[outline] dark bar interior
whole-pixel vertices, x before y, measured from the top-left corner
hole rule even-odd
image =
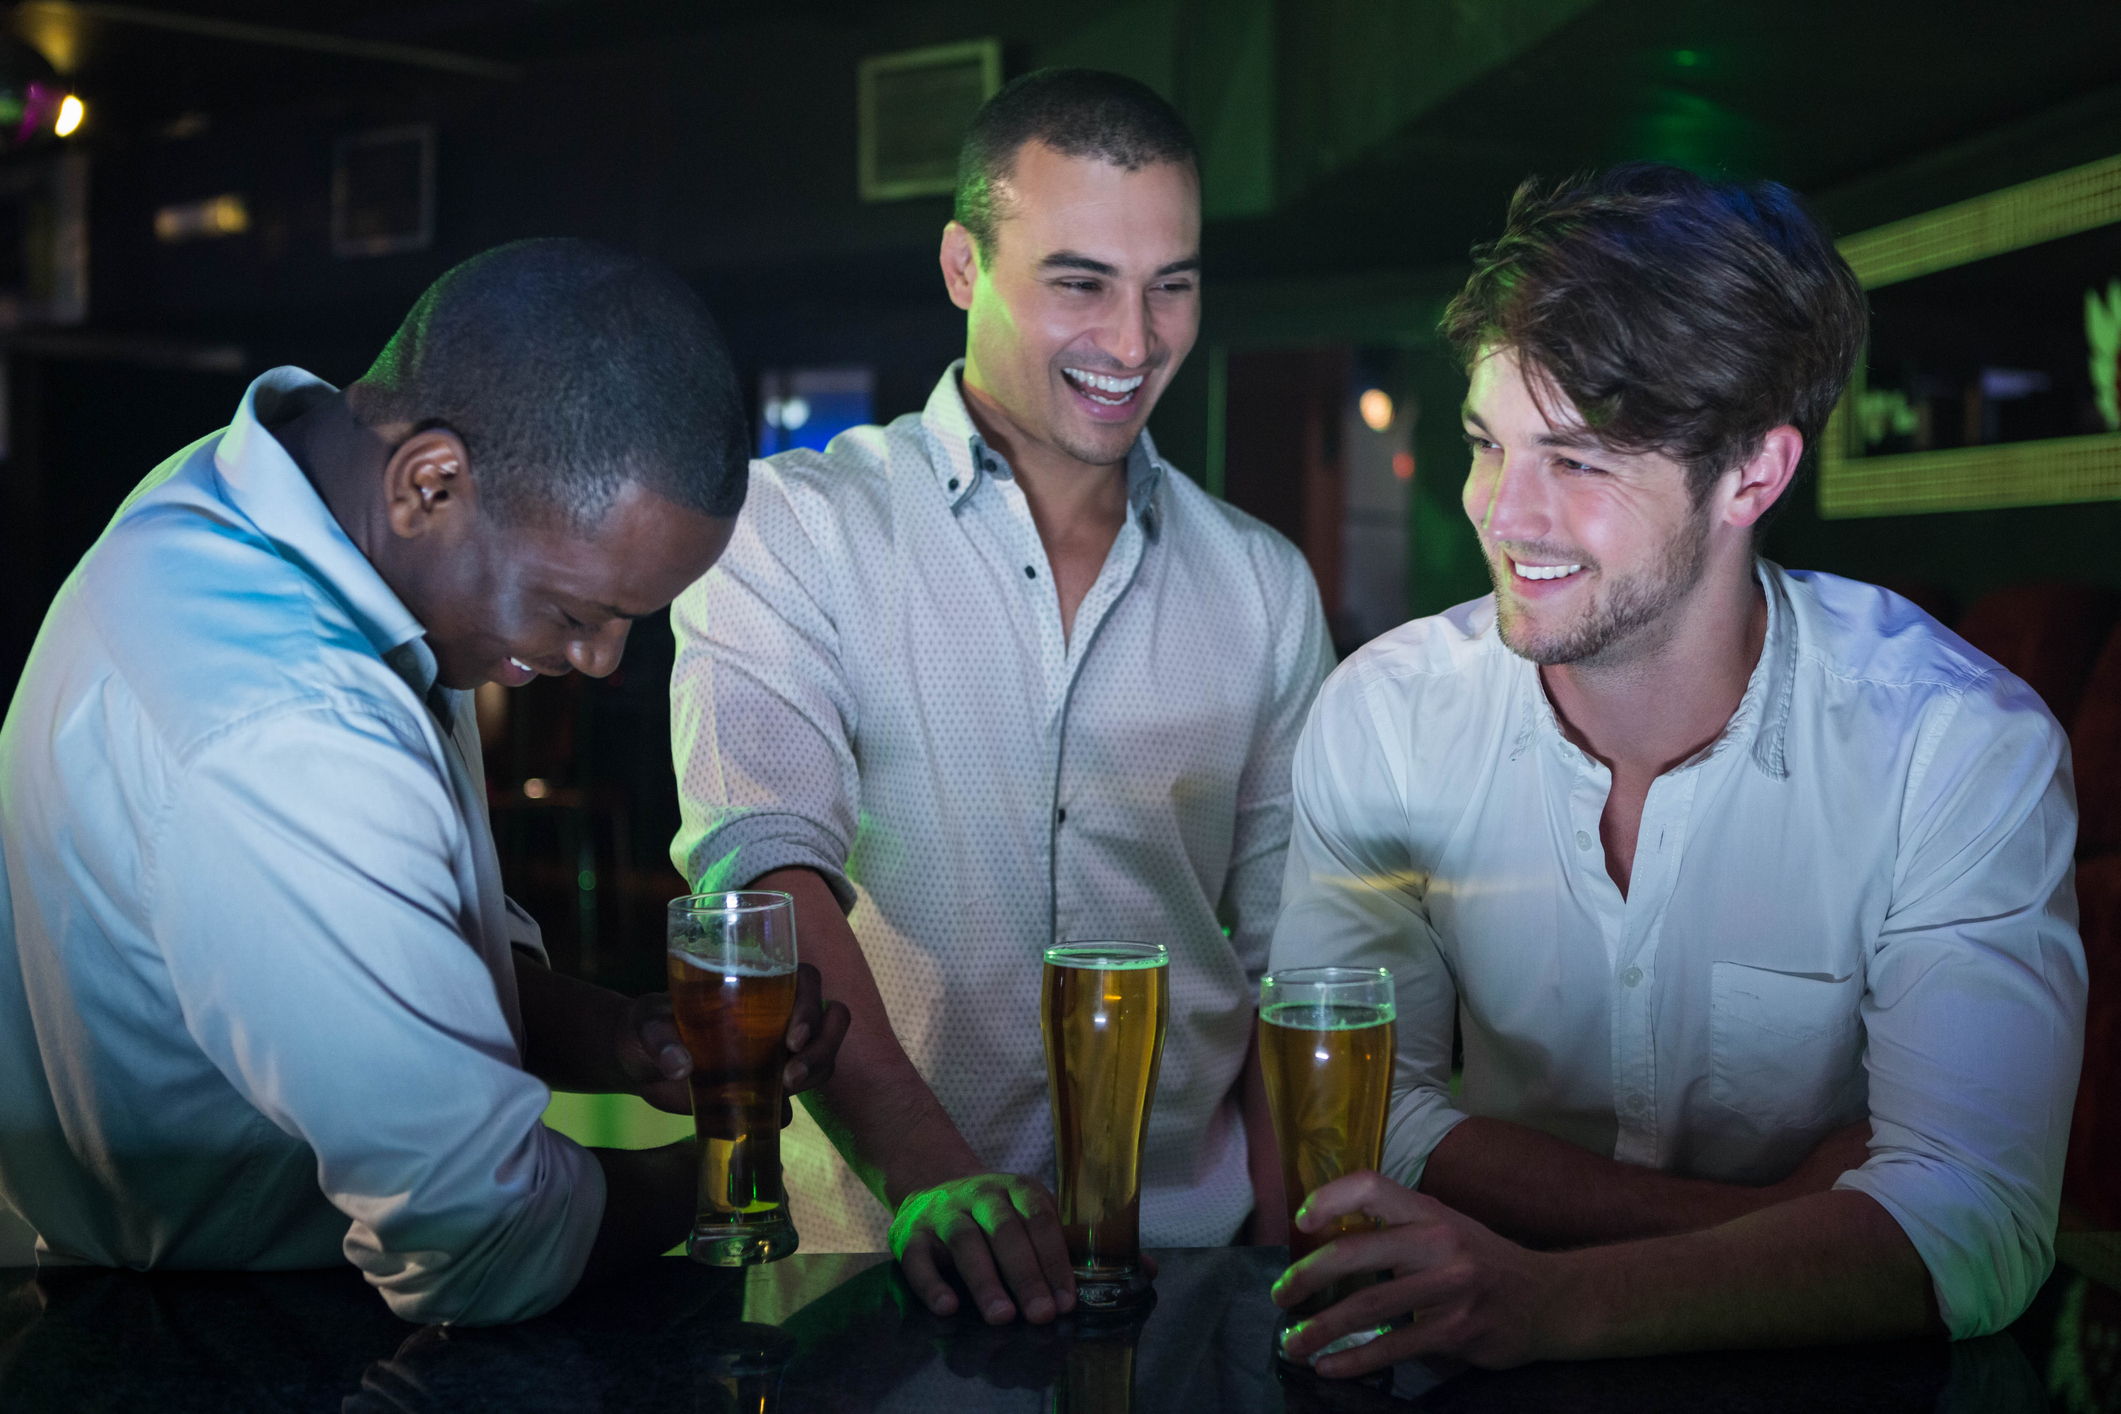
[[[0,1135],[0,1410],[2110,1410],[2121,1394],[2121,6],[1735,0],[813,0],[707,5],[668,0],[17,0],[0,41]]]

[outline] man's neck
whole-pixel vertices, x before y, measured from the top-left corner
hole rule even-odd
[[[1716,740],[1735,713],[1763,649],[1767,620],[1766,602],[1749,552],[1741,565],[1705,575],[1700,586],[1655,633],[1621,654],[1594,661],[1541,667],[1541,681],[1569,738],[1621,777],[1647,780],[1674,768]]]
[[[385,456],[385,445],[354,416],[342,393],[317,400],[293,418],[268,429],[309,481],[355,547],[389,580],[378,554],[390,541],[380,489],[380,469]]]
[[[995,400],[968,378],[960,380],[964,403],[983,440],[1006,460],[1027,500],[1050,559],[1062,545],[1074,543],[1084,536],[1109,544],[1124,521],[1127,494],[1126,459],[1104,465],[1082,461],[1024,431]]]

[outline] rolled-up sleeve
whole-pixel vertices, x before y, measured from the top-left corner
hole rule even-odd
[[[1961,695],[1925,727],[1914,757],[1891,907],[1870,961],[1864,1013],[1873,1136],[1869,1161],[1836,1185],[1869,1194],[1898,1220],[1929,1269],[1941,1315],[1955,1338],[2000,1330],[2025,1309],[2051,1269],[2062,1173],[2082,1048],[2086,979],[2074,894],[2075,811],[2063,734],[2021,682],[1998,674]]]
[[[1286,545],[1272,541],[1260,550],[1275,560],[1261,578],[1280,598],[1272,645],[1273,681],[1239,784],[1235,807],[1230,868],[1218,911],[1229,928],[1233,947],[1254,987],[1263,973],[1281,899],[1292,816],[1291,772],[1297,745],[1315,695],[1332,665],[1332,651],[1315,583],[1304,561]]]
[[[155,931],[188,1031],[232,1086],[273,1125],[311,1147],[322,1194],[350,1220],[343,1251],[404,1319],[482,1324],[526,1319],[556,1305],[578,1282],[603,1215],[604,1181],[593,1156],[541,1124],[548,1088],[524,1071],[492,975],[468,939],[477,909],[476,881],[461,874],[463,819],[418,725],[383,708],[367,714],[341,704],[284,710],[267,721],[235,723],[184,761],[169,786],[146,881]]]
[[[1456,989],[1424,905],[1427,875],[1411,857],[1401,769],[1384,752],[1365,691],[1364,666],[1358,658],[1341,668],[1322,690],[1298,745],[1292,774],[1294,807],[1280,914],[1270,951],[1269,969],[1331,965],[1390,969],[1396,994],[1398,1052],[1383,1155],[1383,1172],[1409,1187],[1418,1185],[1428,1157],[1447,1132],[1466,1116],[1452,1105],[1449,1089]]]
[[[855,898],[844,872],[858,822],[860,782],[853,750],[854,702],[839,661],[837,627],[827,607],[827,562],[797,510],[779,468],[756,462],[750,498],[727,553],[711,572],[681,595],[671,610],[676,654],[671,686],[673,750],[683,819],[670,858],[695,889],[738,888],[777,868],[808,867],[822,873],[847,908]]]

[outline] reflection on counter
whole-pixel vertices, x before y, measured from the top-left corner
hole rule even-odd
[[[1379,1411],[1667,1411],[1849,1408],[1927,1414],[2010,1414],[2114,1407],[2114,1349],[2121,1346],[2121,1296],[2064,1266],[2012,1332],[1954,1344],[1933,1340],[1820,1350],[1732,1353],[1533,1366],[1497,1373],[1402,1365],[1374,1384],[1322,1380],[1271,1358],[1276,1312],[1266,1292],[1285,1257],[1279,1248],[1160,1251],[1154,1307],[1132,1320],[990,1327],[972,1316],[932,1316],[882,1255],[799,1255],[749,1272],[710,1270],[676,1258],[580,1293],[547,1316],[511,1328],[415,1328],[398,1321],[352,1269],[286,1274],[143,1274],[85,1269],[0,1273],[0,1409],[19,1414],[211,1410],[221,1414],[317,1409],[335,1414],[464,1414],[487,1409],[548,1414],[893,1412],[927,1414],[1124,1414],[1375,1414]]]

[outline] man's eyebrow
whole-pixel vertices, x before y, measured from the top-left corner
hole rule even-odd
[[[1201,268],[1200,258],[1196,255],[1167,264],[1155,272],[1158,277],[1197,271]]]
[[[1610,454],[1610,449],[1589,434],[1570,434],[1550,431],[1535,438],[1535,445],[1539,446]],[[1461,405],[1461,420],[1473,425],[1483,433],[1492,435],[1484,421],[1467,405]]]
[[[1119,273],[1116,267],[1108,263],[1075,251],[1063,250],[1048,254],[1040,263],[1040,269],[1075,269],[1108,276],[1115,276]]]

